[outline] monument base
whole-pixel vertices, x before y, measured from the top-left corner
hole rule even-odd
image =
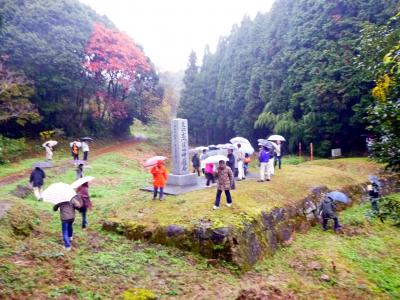
[[[191,186],[196,185],[198,184],[197,177],[198,177],[197,174],[193,173],[192,174],[178,175],[173,174],[169,174],[168,177],[167,185],[186,186]]]

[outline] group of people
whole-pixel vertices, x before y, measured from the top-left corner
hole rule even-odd
[[[71,242],[73,238],[73,225],[75,218],[75,210],[79,211],[82,217],[82,221],[81,226],[83,230],[86,230],[88,225],[87,216],[87,211],[92,205],[89,193],[89,182],[85,182],[76,188],[76,196],[69,201],[60,203],[54,206],[53,209],[55,211],[59,210],[61,222],[62,234],[65,250],[68,251],[71,249]],[[33,190],[35,196],[38,201],[42,201],[43,197],[42,195],[44,182],[46,175],[43,169],[39,167],[35,167],[30,175],[29,182]],[[89,146],[87,141],[82,141],[80,145],[75,142],[71,143],[71,153],[74,160],[79,161],[79,146],[82,147],[83,153],[83,160],[88,161]],[[51,161],[53,157],[53,148],[51,143],[48,142],[43,145],[46,151],[46,160]],[[77,163],[75,171],[76,177],[77,180],[84,177],[84,163]]]
[[[83,160],[87,162],[89,154],[90,148],[88,142],[84,140],[80,142],[72,142],[71,145],[70,149],[73,160],[79,160],[79,150],[80,146],[82,148],[83,156]],[[51,161],[52,161],[53,157],[53,152],[54,150],[52,144],[49,142],[47,142],[42,145],[45,149],[46,160]]]
[[[60,210],[60,216],[62,228],[62,233],[65,250],[68,251],[71,249],[71,242],[73,238],[73,225],[75,218],[75,210],[79,210],[82,217],[82,222],[81,226],[83,230],[86,230],[88,224],[87,219],[87,211],[92,205],[89,193],[89,186],[88,182],[83,182],[76,190],[77,195],[67,202],[63,202],[58,204],[53,207],[54,211]],[[44,171],[39,167],[35,167],[30,176],[30,183],[33,188],[35,197],[40,201],[42,201],[42,189],[46,175]],[[83,177],[83,173],[80,172],[78,179]],[[82,163],[78,168],[83,167]]]
[[[90,151],[89,145],[87,141],[85,140],[80,141],[82,142],[73,142],[71,145],[71,154],[73,158],[73,160],[79,160],[79,150],[80,146],[82,148],[83,156],[83,160],[86,161],[88,160],[89,151]]]

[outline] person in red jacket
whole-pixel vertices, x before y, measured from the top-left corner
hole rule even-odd
[[[154,191],[153,200],[157,199],[158,190],[159,188],[159,198],[161,202],[163,200],[164,190],[165,185],[168,177],[167,170],[164,165],[162,161],[158,161],[156,165],[152,167],[150,171],[153,176],[153,183]]]

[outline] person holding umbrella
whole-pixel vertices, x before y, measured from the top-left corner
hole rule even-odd
[[[89,145],[88,143],[93,140],[92,139],[88,137],[85,137],[81,139],[81,145],[83,153],[83,160],[86,161],[88,160],[89,151],[90,151]]]
[[[73,160],[79,160],[79,148],[77,143],[75,142],[73,142],[71,146],[71,153],[73,157]]]
[[[44,147],[46,152],[46,159],[50,161],[52,160],[53,156],[53,151],[51,150],[53,150],[50,144],[49,143],[45,143]]]
[[[259,156],[260,168],[260,180],[259,178],[258,182],[264,182],[265,180],[265,175],[267,172],[267,181],[270,181],[271,174],[270,173],[270,169],[268,166],[269,161],[270,157],[269,156],[269,152],[265,146],[263,146],[261,151],[260,152]]]
[[[224,191],[227,199],[227,206],[230,207],[232,206],[232,198],[230,192],[233,180],[233,175],[232,171],[226,164],[224,160],[220,160],[219,165],[215,173],[215,177],[217,181],[217,191],[215,203],[213,207],[214,210],[219,209],[220,199],[221,199],[222,191]]]
[[[334,230],[337,234],[339,232],[341,228],[336,212],[336,205],[332,196],[328,194],[323,198],[323,199],[320,204],[319,209],[319,213],[322,217],[322,223],[323,229],[325,232],[328,228],[328,223],[329,219],[333,219],[334,223]]]
[[[275,151],[274,167],[278,164],[279,169],[281,169],[281,165],[282,149],[282,145],[280,140],[276,141],[277,147]]]
[[[84,164],[80,163],[77,167],[75,171],[76,173],[76,178],[77,180],[84,177],[84,173],[83,170]]]
[[[154,201],[157,197],[158,191],[159,189],[159,200],[162,201],[164,197],[164,187],[167,181],[168,176],[167,171],[167,170],[163,164],[163,160],[158,160],[156,164],[150,170],[151,175],[152,173],[153,179],[153,184],[154,190],[153,199]]]
[[[239,143],[237,144],[238,152],[237,159],[238,175],[238,179],[239,181],[245,179],[244,168],[244,153],[241,148],[241,144]]]
[[[35,167],[30,176],[30,183],[33,188],[34,194],[38,201],[42,200],[42,187],[44,183],[44,179],[46,176],[44,171],[39,167]]]
[[[77,194],[79,197],[81,201],[81,206],[79,210],[82,216],[82,229],[85,230],[87,229],[87,210],[92,207],[92,203],[90,200],[89,191],[88,193],[89,186],[89,182],[95,178],[91,176],[86,176],[88,177],[84,177],[77,180],[73,183],[71,185],[72,188],[76,189]]]
[[[64,247],[66,251],[71,250],[71,242],[73,238],[73,225],[75,218],[75,209],[79,209],[81,207],[81,203],[79,198],[71,186],[67,184],[63,183],[55,183],[48,187],[43,193],[43,198],[45,202],[49,202],[54,204],[53,211],[60,210],[60,216],[62,228],[62,235],[64,243]]]

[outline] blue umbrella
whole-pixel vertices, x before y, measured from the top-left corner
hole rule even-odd
[[[42,168],[52,168],[53,166],[52,162],[46,161],[42,161],[44,162],[37,162],[33,164],[33,168],[37,167]]]
[[[329,192],[326,196],[330,198],[334,201],[336,201],[341,202],[346,204],[350,202],[350,200],[348,196],[341,192],[337,191],[331,191],[333,192]]]
[[[369,181],[374,184],[376,184],[379,188],[381,185],[381,183],[378,177],[374,175],[369,175],[371,176],[368,176]]]

